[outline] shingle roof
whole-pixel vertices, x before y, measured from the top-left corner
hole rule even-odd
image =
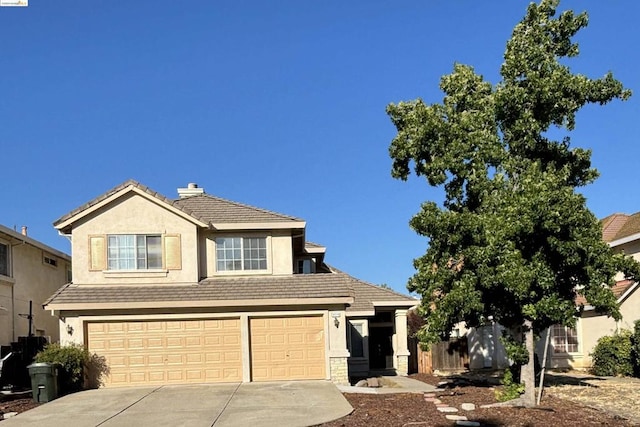
[[[203,194],[175,200],[174,205],[191,212],[210,223],[245,223],[268,222],[297,221],[302,221],[301,219],[259,208],[228,200],[207,194]]]
[[[622,280],[617,282],[611,288],[612,291],[616,298],[620,303],[619,298],[633,286],[635,282],[631,280]],[[589,304],[585,297],[581,295],[578,295],[575,300],[576,305],[589,305]]]
[[[134,180],[130,179],[66,214],[54,222],[54,227],[77,215],[126,188],[132,186],[169,205],[174,207],[197,220],[206,223],[221,223],[264,222],[303,221],[297,218],[255,207],[231,201],[205,194],[174,200],[167,197]]]
[[[192,302],[222,300],[270,300],[293,299],[303,300],[310,298],[353,297],[352,278],[345,274],[319,274],[276,276],[253,276],[206,279],[200,282],[189,285],[140,285],[120,286],[108,285],[100,286],[66,285],[57,291],[45,304],[82,304],[107,303]]]
[[[600,221],[603,231],[603,241],[610,242],[640,233],[640,212],[630,215],[619,213],[612,214]]]
[[[352,287],[354,294],[354,303],[347,308],[347,312],[352,312],[369,311],[374,310],[374,302],[397,302],[401,305],[406,305],[407,303],[418,304],[418,300],[385,288],[364,282],[354,278],[352,278]]]

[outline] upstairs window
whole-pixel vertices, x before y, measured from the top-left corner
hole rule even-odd
[[[267,256],[266,237],[260,237],[245,238],[235,237],[220,237],[215,239],[216,245],[217,271],[231,271],[254,270],[267,270]]]
[[[108,270],[131,270],[162,269],[162,243],[160,235],[108,235]]]
[[[7,276],[9,276],[9,246],[6,244],[0,243],[0,275]]]
[[[298,274],[309,274],[313,273],[313,263],[311,259],[299,259],[298,261],[297,259],[296,272]]]

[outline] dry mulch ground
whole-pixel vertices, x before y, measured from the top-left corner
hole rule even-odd
[[[577,403],[567,399],[561,399],[551,392],[545,394],[539,407],[530,409],[506,407],[494,408],[479,408],[480,405],[495,403],[495,381],[467,377],[464,382],[436,394],[442,402],[459,409],[458,415],[464,415],[471,421],[478,421],[483,426],[632,426],[637,424],[614,414]],[[437,411],[434,403],[426,402],[421,394],[344,394],[354,409],[353,413],[340,419],[321,425],[325,427],[338,427],[347,426],[351,427],[396,426],[454,426],[455,422],[446,419],[444,414]],[[417,374],[410,377],[435,385],[445,378],[421,374]],[[472,411],[460,411],[461,403],[474,403],[477,408]]]
[[[24,412],[40,405],[40,403],[35,403],[31,397],[25,398],[5,401],[0,401],[0,422],[3,418],[2,414],[6,413],[15,412],[19,413]]]

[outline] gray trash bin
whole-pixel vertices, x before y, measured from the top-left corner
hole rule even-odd
[[[29,373],[31,380],[33,398],[34,402],[41,403],[52,401],[58,397],[58,365],[46,363],[35,363],[28,366]]]

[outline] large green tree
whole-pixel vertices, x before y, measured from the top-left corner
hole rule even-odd
[[[558,140],[550,136],[574,130],[576,112],[587,103],[604,104],[615,99],[625,99],[631,95],[610,73],[596,80],[571,72],[565,59],[578,55],[578,46],[571,38],[587,24],[587,15],[566,11],[556,16],[558,0],[542,0],[539,4],[531,3],[507,44],[500,72],[501,80],[495,85],[486,81],[469,66],[456,64],[451,74],[442,77],[440,87],[445,95],[442,103],[427,105],[420,99],[388,105],[387,111],[398,131],[390,146],[393,177],[406,180],[412,169],[432,186],[445,188],[445,200],[441,203],[426,201],[411,221],[414,231],[430,239],[426,254],[413,262],[417,271],[407,287],[422,295],[421,310],[427,321],[420,334],[422,342],[434,342],[446,337],[458,321],[477,327],[491,317],[508,329],[510,357],[522,366],[521,379],[527,389],[519,402],[531,407],[535,404],[533,357],[536,334],[553,324],[573,325],[583,307],[575,305],[576,295],[583,295],[595,309],[619,319],[617,303],[611,289],[617,272],[622,271],[631,279],[639,272],[638,265],[629,258],[614,254],[602,240],[599,222],[586,206],[586,199],[576,189],[594,181],[598,174],[591,166],[589,150],[572,147],[568,136]]]

